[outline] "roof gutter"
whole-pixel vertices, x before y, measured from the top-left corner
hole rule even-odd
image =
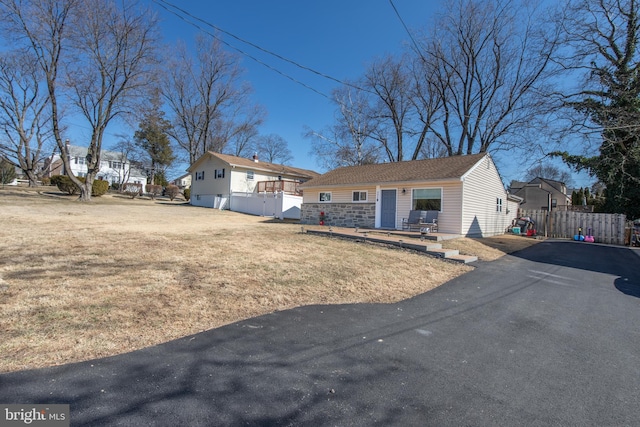
[[[303,189],[326,188],[342,188],[358,186],[375,186],[379,185],[382,186],[387,185],[410,184],[434,183],[455,182],[461,182],[463,181],[462,177],[457,177],[455,178],[429,180],[400,181],[378,182],[373,182],[375,183],[367,182],[358,183],[338,184],[312,185],[308,185],[304,184],[299,187]]]

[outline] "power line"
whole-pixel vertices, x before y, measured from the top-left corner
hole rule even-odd
[[[218,36],[203,28],[198,24],[189,20],[185,16],[197,21],[252,47],[304,70],[340,84],[352,87],[359,90],[364,90],[356,85],[346,82],[301,64],[235,35],[201,18],[195,16],[183,9],[165,0],[151,0],[156,4],[175,16],[223,43],[230,48],[290,80],[328,99],[332,98],[316,89],[300,81],[244,51],[228,43]]]
[[[394,3],[393,0],[389,0],[390,3],[395,13],[405,30],[413,44],[417,52],[420,56],[424,63],[426,60],[422,53],[422,52],[411,32],[405,23]]]
[[[230,44],[221,38],[205,29],[195,23],[190,21],[183,16],[177,13],[162,3],[166,3],[172,7],[174,7],[179,10],[181,9],[163,0],[151,0],[156,3],[161,7],[185,22],[193,26],[208,35],[219,41],[228,47],[247,57],[271,70],[292,81],[328,99],[332,99],[329,96],[318,90],[277,69],[244,51]],[[187,13],[188,17],[193,15]]]

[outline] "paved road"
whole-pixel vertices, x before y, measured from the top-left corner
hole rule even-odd
[[[70,403],[72,425],[162,425],[171,426],[251,425],[314,425],[553,426],[631,426],[640,423],[640,258],[633,250],[574,242],[543,242],[529,249],[478,268],[425,295],[393,305],[310,306],[256,318],[122,356],[55,368],[0,375],[0,403]]]

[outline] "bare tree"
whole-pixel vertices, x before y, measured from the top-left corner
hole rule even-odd
[[[62,137],[63,126],[60,122],[62,118],[62,109],[58,104],[58,94],[60,90],[59,76],[62,72],[63,66],[61,58],[63,47],[68,41],[68,30],[72,12],[79,2],[78,0],[44,0],[29,2],[24,2],[17,0],[0,0],[0,10],[3,33],[4,38],[10,40],[18,50],[30,52],[35,56],[38,66],[43,73],[51,110],[51,124],[53,135],[60,151],[65,170],[70,170],[69,153]]]
[[[42,74],[33,55],[28,52],[19,53],[15,52],[6,54],[0,60],[0,125],[4,137],[0,138],[0,155],[22,170],[28,179],[30,187],[37,186],[40,172],[40,162],[45,158],[43,151],[51,148],[45,146],[50,134],[50,123],[49,119],[48,98],[45,91],[41,90]]]
[[[130,136],[122,134],[117,135],[118,139],[110,148],[119,154],[118,161],[124,166],[118,169],[119,176],[120,190],[122,192],[124,188],[124,184],[128,183],[131,176],[132,167],[136,167],[136,165],[141,165],[143,162],[143,155],[140,149],[136,143]]]
[[[262,114],[260,110],[249,106],[248,97],[251,91],[248,85],[240,83],[241,71],[237,57],[223,50],[221,44],[215,39],[209,40],[199,36],[196,41],[196,55],[195,59],[183,43],[179,43],[174,53],[174,59],[169,61],[169,71],[163,92],[173,116],[172,121],[174,128],[170,136],[186,151],[191,165],[206,151],[223,152],[231,140],[236,140],[242,146],[247,143],[246,135],[252,134],[254,128],[262,122]],[[236,152],[244,150],[236,148]]]
[[[370,163],[376,163],[379,159],[379,146],[371,136],[375,125],[374,121],[371,117],[369,99],[364,92],[349,85],[346,85],[335,90],[333,94],[334,100],[338,107],[335,124],[321,131],[308,129],[304,136],[312,141],[312,153],[323,168],[330,169],[342,166],[360,165]]]
[[[562,182],[568,186],[572,186],[573,180],[570,171],[560,169],[560,168],[552,164],[545,164],[539,163],[539,164],[529,168],[524,176],[524,181],[528,182],[538,177]]]
[[[287,141],[279,135],[275,134],[271,134],[259,137],[256,146],[256,150],[258,158],[267,162],[287,165],[293,160],[293,156],[290,150],[289,150]]]
[[[249,157],[256,149],[254,141],[258,134],[258,127],[263,122],[265,113],[263,108],[258,105],[251,107],[242,104],[237,110],[236,117],[240,120],[229,120],[227,128],[220,128],[220,132],[224,135],[225,147],[224,152],[240,157]]]
[[[433,61],[427,61],[421,52],[414,51],[415,56],[410,70],[411,82],[411,93],[410,100],[415,111],[416,122],[415,130],[409,131],[411,135],[417,136],[411,159],[444,157],[448,154],[446,148],[438,138],[429,137],[432,126],[441,115],[441,110],[444,105],[442,93],[439,89],[437,76],[438,70]]]
[[[107,126],[117,117],[131,112],[134,98],[145,94],[144,89],[148,88],[153,66],[156,62],[157,22],[149,10],[142,9],[134,2],[123,2],[121,9],[109,0],[101,0],[97,2],[82,2],[73,21],[72,41],[74,68],[67,70],[66,83],[72,90],[72,102],[80,111],[90,125],[91,135],[86,158],[87,162],[87,175],[84,184],[81,188],[81,200],[90,200],[92,183],[100,168],[100,156],[104,132]]]
[[[553,71],[551,59],[558,48],[558,38],[552,33],[546,33],[535,12],[528,5],[515,0],[456,0],[449,3],[447,10],[436,21],[435,30],[427,36],[420,48],[425,59],[432,64],[434,72],[429,75],[442,102],[442,110],[439,120],[432,124],[431,130],[447,149],[449,156],[485,152],[490,149],[511,148],[522,143],[523,128],[531,127],[536,117],[545,112],[545,98],[542,90]]]
[[[565,146],[553,154],[562,156],[566,163],[579,170],[585,170],[596,177],[606,186],[604,210],[608,212],[622,212],[633,218],[640,216],[640,4],[639,0],[568,0],[562,4],[565,12],[560,22],[563,33],[564,48],[559,60],[569,72],[569,81],[577,83],[572,87],[565,85],[562,91],[564,104],[570,114],[570,125],[574,135],[578,133],[582,136],[577,153],[570,154]]]
[[[369,136],[377,140],[386,153],[388,160],[392,162],[404,160],[404,139],[413,110],[413,103],[411,97],[411,82],[409,74],[403,64],[403,58],[397,59],[391,56],[387,56],[371,64],[364,77],[364,87],[373,94],[373,104],[370,111],[370,117],[377,122]]]
[[[106,128],[114,119],[130,111],[130,103],[150,81],[150,65],[154,63],[156,21],[153,15],[134,2],[122,2],[120,8],[111,0],[99,0],[88,2],[73,0],[35,0],[28,2],[16,0],[0,0],[4,22],[17,42],[34,53],[43,72],[48,91],[53,135],[60,150],[62,159],[71,179],[81,190],[79,200],[90,201],[93,181],[99,169],[103,136]],[[60,102],[66,99],[89,124],[91,133],[86,159],[88,172],[84,183],[70,173],[69,154],[62,135]]]

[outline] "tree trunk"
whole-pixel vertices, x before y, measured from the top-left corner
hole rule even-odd
[[[41,185],[38,182],[38,178],[36,174],[32,170],[28,170],[26,172],[27,177],[29,181],[28,187],[37,187]]]
[[[92,185],[93,179],[89,180],[87,175],[87,179],[80,187],[80,195],[78,199],[78,201],[86,202],[90,202],[91,201],[92,189]]]

